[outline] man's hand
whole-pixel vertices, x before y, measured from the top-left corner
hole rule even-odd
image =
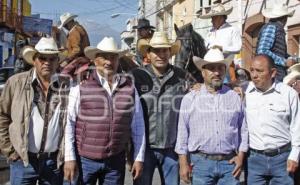
[[[20,156],[16,153],[18,152],[16,152],[12,153],[8,158],[9,163],[10,162],[14,162],[20,159]]]
[[[64,68],[67,64],[68,66],[68,62],[67,61],[63,61],[60,63],[60,67]]]
[[[298,63],[293,59],[290,58],[286,60],[286,67],[290,67],[295,64]]]
[[[290,173],[295,173],[298,167],[298,163],[295,161],[291,160],[287,160],[287,171]]]
[[[190,90],[192,90],[199,91],[201,88],[201,83],[197,83],[193,85]]]
[[[220,49],[218,50],[223,51],[223,47],[219,45],[215,45],[210,48],[215,49]]]
[[[240,175],[242,171],[243,164],[244,158],[244,154],[243,152],[239,152],[239,154],[231,159],[229,162],[231,164],[233,164],[234,162],[235,166],[235,167],[232,173],[232,175],[236,178],[238,178]]]
[[[131,171],[133,178],[133,180],[135,180],[139,178],[142,174],[143,168],[143,162],[137,161],[135,161],[132,166]]]
[[[189,184],[191,181],[191,176],[192,172],[190,166],[188,162],[187,157],[186,155],[179,155],[179,159],[180,171],[180,177],[184,182]]]
[[[233,87],[233,89],[241,98],[243,100],[245,96],[245,93],[244,93],[242,88],[237,86],[235,87]]]
[[[74,161],[66,161],[64,165],[64,179],[68,181],[73,181],[76,177],[77,172],[78,168],[77,170],[77,165],[76,160],[72,160]]]

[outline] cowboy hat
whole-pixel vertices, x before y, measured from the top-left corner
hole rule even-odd
[[[43,55],[59,54],[60,52],[58,49],[57,45],[54,39],[51,36],[50,38],[42,37],[35,46],[34,48],[30,46],[24,48],[23,52],[22,50],[22,55],[25,60],[28,63],[32,65],[33,65],[33,58],[36,53],[45,54]]]
[[[228,69],[228,67],[232,61],[234,57],[234,55],[230,55],[226,58],[224,58],[224,56],[222,52],[218,49],[211,49],[210,48],[204,57],[204,59],[201,58],[196,56],[193,57],[193,61],[196,66],[199,70],[202,70],[203,66],[207,65],[208,64],[225,64],[227,69]]]
[[[211,11],[208,13],[204,15],[200,15],[199,18],[204,19],[208,19],[214,16],[227,15],[228,15],[232,12],[233,8],[234,7],[231,7],[228,9],[225,8],[224,5],[223,5],[220,3],[217,4],[212,6]],[[199,10],[197,13],[199,14]]]
[[[113,37],[105,37],[98,43],[97,47],[95,47],[89,46],[84,49],[84,52],[85,56],[92,60],[95,59],[96,55],[96,54],[101,53],[112,53],[117,54],[120,56],[126,53],[128,51],[126,50],[119,49],[117,48],[117,44],[115,41]]]
[[[136,26],[131,27],[134,29],[138,29],[145,28],[155,29],[155,27],[150,25],[150,23],[148,19],[143,18],[138,20],[138,25]]]
[[[59,24],[58,29],[60,29],[66,24],[75,18],[79,16],[77,15],[75,15],[68,12],[65,13],[60,16],[60,26]]]
[[[173,43],[170,42],[165,32],[154,32],[153,36],[149,42],[146,40],[142,39],[141,41],[142,42],[138,44],[138,50],[143,56],[147,53],[149,48],[170,48],[171,50],[171,56],[172,56],[178,53],[180,49],[181,44],[179,40]]]
[[[287,84],[292,80],[298,77],[300,77],[300,63],[299,63],[297,64],[296,64],[292,66],[288,69],[288,75],[284,77],[283,82],[283,83]]]
[[[290,11],[288,11],[288,8],[286,4],[280,3],[275,3],[272,8],[267,8],[262,10],[262,13],[264,17],[269,18],[277,18],[285,16],[292,17],[295,11],[296,10]]]

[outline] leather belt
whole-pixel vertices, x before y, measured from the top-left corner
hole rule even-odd
[[[200,151],[195,151],[197,152],[192,152],[192,154],[196,154],[201,156],[207,159],[212,160],[220,161],[225,160],[229,160],[236,156],[237,155],[236,152],[233,152],[229,154],[207,154]]]
[[[261,154],[272,157],[288,151],[291,149],[291,143],[289,143],[287,144],[282,146],[276,149],[259,150],[258,150],[250,148],[250,151],[253,152]]]
[[[58,151],[54,152],[51,152],[37,153],[28,152],[29,157],[32,157],[40,159],[41,158],[45,159],[46,158],[56,158],[58,154]]]

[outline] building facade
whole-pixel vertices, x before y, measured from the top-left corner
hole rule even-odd
[[[15,45],[18,40],[23,38],[22,23],[22,17],[26,15],[30,15],[31,13],[31,5],[29,1],[30,0],[1,0],[0,3],[0,67],[5,66],[6,66],[11,59],[15,52]]]
[[[177,36],[174,32],[174,22],[180,27],[189,23],[192,23],[194,30],[200,34],[204,38],[205,38],[212,26],[211,19],[201,19],[197,18],[196,13],[204,14],[210,11],[211,7],[216,3],[221,3],[228,8],[233,6],[233,11],[228,17],[227,22],[228,22],[239,29],[243,39],[243,45],[241,53],[238,56],[242,62],[242,66],[247,68],[249,67],[249,63],[255,54],[257,39],[260,29],[268,20],[262,16],[261,12],[265,7],[270,8],[275,3],[286,3],[290,10],[296,10],[293,17],[289,18],[286,26],[288,47],[288,53],[299,59],[300,55],[300,0],[158,0],[154,1],[146,0],[140,0],[140,14],[149,19],[152,25],[156,25],[158,31],[166,31],[170,39],[174,40]]]

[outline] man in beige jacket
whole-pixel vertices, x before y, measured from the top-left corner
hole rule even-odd
[[[65,28],[68,32],[67,37],[67,41],[66,45],[67,49],[67,56],[61,64],[62,68],[68,64],[76,58],[79,57],[83,57],[84,55],[84,48],[91,45],[90,44],[90,43],[88,35],[86,31],[83,26],[78,23],[78,22],[74,20],[77,16],[67,12],[61,15],[60,18],[61,24],[57,27],[60,29]]]
[[[30,71],[17,74],[8,79],[0,98],[0,146],[2,154],[7,157],[10,164],[10,182],[12,185],[23,184],[36,184],[37,180],[41,184],[45,184],[58,185],[63,183],[63,173],[60,167],[64,160],[64,130],[66,123],[66,108],[68,97],[69,81],[65,77],[59,76],[55,73],[59,64],[59,52],[56,44],[53,38],[43,38],[36,44],[35,48],[29,47],[24,50],[23,54],[23,58],[34,66]]]

